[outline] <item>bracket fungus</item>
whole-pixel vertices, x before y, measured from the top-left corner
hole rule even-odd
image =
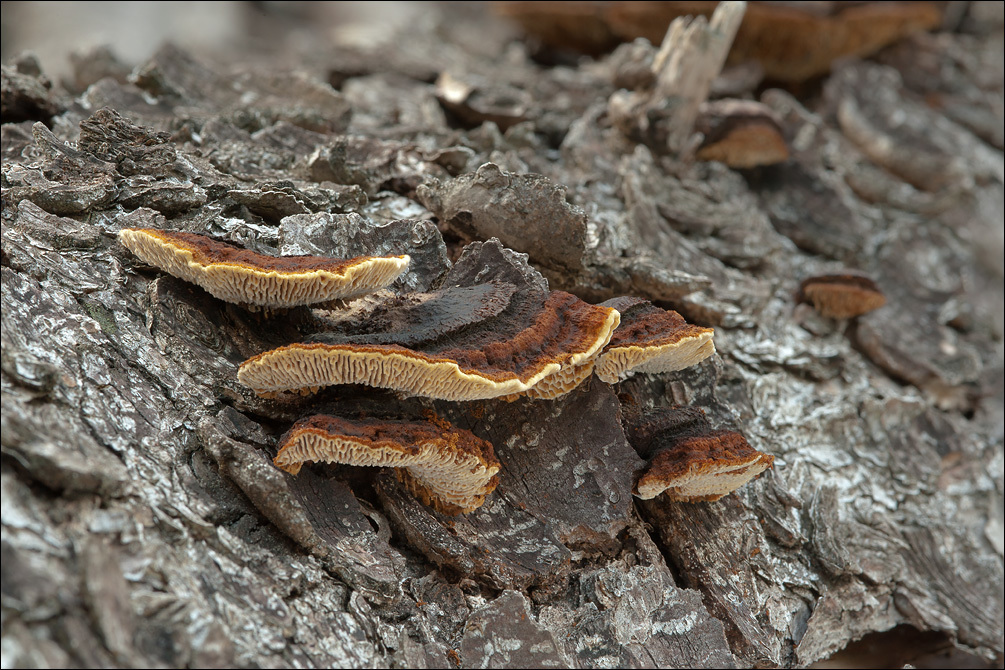
[[[536,305],[525,302],[515,310],[506,309],[496,317],[465,328],[451,337],[410,346],[320,341],[292,344],[259,354],[240,364],[238,380],[261,394],[340,384],[363,384],[441,400],[470,400],[494,398],[528,391],[541,381],[568,367],[575,367],[587,362],[604,349],[620,320],[619,312],[611,307],[591,305],[566,292],[556,291]]]
[[[687,502],[714,501],[735,490],[773,465],[773,457],[753,449],[739,432],[728,430],[713,430],[703,410],[698,407],[659,409],[627,431],[630,442],[641,455],[651,458],[649,467],[636,484],[635,495],[643,499],[651,499],[664,492],[672,500]]]
[[[410,258],[406,255],[383,257],[360,257],[343,260],[312,256],[272,257],[237,247],[200,234],[164,230],[127,228],[118,232],[121,243],[142,260],[184,280],[197,284],[219,299],[253,307],[286,308],[352,298],[386,287],[408,268]]]
[[[406,294],[379,301],[362,322],[348,314],[315,315],[327,330],[248,359],[238,368],[238,381],[267,397],[283,391],[316,392],[322,385],[361,384],[434,399],[454,401],[517,397],[556,398],[574,390],[595,371],[604,382],[615,382],[634,371],[663,372],[689,367],[714,353],[713,330],[688,324],[678,313],[661,309],[641,298],[622,297],[594,306],[564,291],[550,291],[546,281],[519,255],[492,241],[470,244],[445,278],[446,287],[435,292]],[[476,510],[497,484],[499,467],[491,444],[442,420],[414,421],[371,419],[349,420],[318,414],[298,421],[285,436],[274,463],[294,475],[309,460],[396,468],[399,479],[418,497],[443,513],[454,514]],[[356,258],[345,261],[314,256],[269,257],[192,233],[128,227],[119,233],[121,242],[141,259],[200,286],[218,298],[250,306],[289,307],[353,297],[388,285],[409,266],[409,256]],[[677,449],[659,453],[636,490],[645,498],[663,483],[676,500],[715,499],[762,471],[772,461],[748,447],[740,434],[717,432],[704,436],[687,434],[699,450],[720,452],[682,467]]]
[[[414,421],[369,419],[349,420],[327,415],[315,415],[300,420],[286,433],[274,462],[276,466],[292,474],[297,474],[304,463],[322,461],[360,466],[395,467],[400,479],[412,493],[441,513],[453,515],[475,510],[497,486],[500,466],[490,443],[477,437],[469,431],[457,428],[442,420]]]
[[[759,2],[747,4],[743,22],[731,44],[728,63],[758,61],[769,78],[785,82],[800,82],[826,73],[836,59],[847,57],[864,57],[909,34],[938,26],[943,17],[938,2]],[[710,16],[720,3],[707,0],[649,2],[636,0],[578,3],[507,0],[493,3],[494,11],[515,20],[527,32],[549,46],[597,55],[610,49],[618,43],[642,37],[658,45],[674,19],[688,15]]]
[[[700,362],[715,352],[713,340],[714,330],[689,324],[675,311],[661,309],[640,298],[619,297],[600,304],[618,310],[621,315],[621,323],[598,358],[596,365],[597,376],[604,382],[614,383],[637,371],[656,373],[680,370]]]
[[[755,101],[735,99],[726,99],[703,103],[694,129],[703,134],[703,139],[695,154],[699,160],[721,162],[731,167],[744,169],[783,162],[789,158],[789,150],[782,132],[782,123],[777,114],[768,106]]]
[[[849,272],[809,277],[803,281],[800,288],[800,300],[811,303],[822,316],[837,319],[852,318],[872,311],[884,305],[887,300],[875,282],[866,275]]]

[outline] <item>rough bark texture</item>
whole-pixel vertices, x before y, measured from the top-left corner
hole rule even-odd
[[[608,107],[617,87],[649,79],[628,76],[657,52],[643,41],[575,67],[537,65],[508,29],[479,13],[437,14],[379,50],[317,50],[293,68],[274,60],[235,70],[166,46],[123,81],[118,62],[97,50],[89,67],[111,69],[74,100],[24,59],[3,69],[2,278],[2,496],[3,654],[5,666],[790,667],[824,658],[864,635],[904,624],[938,633],[982,659],[1001,664],[1003,624],[1003,278],[1002,31],[917,35],[870,60],[837,64],[816,96],[766,89],[757,97],[780,117],[792,156],[785,164],[745,172],[678,158],[611,123]],[[464,245],[492,234],[518,253],[485,244],[476,280],[513,273],[597,301],[632,292],[715,328],[718,355],[681,373],[635,376],[613,387],[593,378],[562,399],[450,403],[407,399],[366,388],[332,388],[310,398],[261,400],[236,381],[236,366],[245,358],[350,318],[364,319],[400,293],[437,290]],[[277,438],[296,418],[327,409],[405,417],[431,411],[495,444],[502,482],[483,507],[464,517],[443,517],[411,496],[391,473],[312,465],[293,478],[271,465]],[[250,313],[140,263],[116,242],[118,229],[145,226],[204,232],[267,253],[409,253],[414,265],[391,289],[330,314],[300,308],[277,315]],[[741,430],[754,447],[775,456],[775,469],[719,502],[693,504],[634,500],[630,490],[644,463],[624,438],[624,403],[636,413],[669,405],[700,405],[715,426]],[[827,320],[796,301],[801,279],[849,268],[869,274],[886,294],[887,305],[850,323]],[[472,89],[444,104],[434,80],[445,72]],[[512,90],[522,94],[503,134],[493,119],[514,107]]]

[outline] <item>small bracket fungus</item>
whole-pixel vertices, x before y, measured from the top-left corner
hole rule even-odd
[[[175,276],[198,285],[219,299],[248,306],[271,308],[286,308],[352,298],[386,287],[408,268],[410,258],[406,255],[387,257],[361,257],[343,260],[311,256],[271,257],[193,233],[132,228],[119,231],[119,240],[139,258]]]
[[[840,319],[852,318],[872,311],[884,305],[886,301],[885,297],[874,281],[865,275],[849,272],[815,276],[807,278],[800,285],[800,299],[813,305],[816,310],[825,317]]]
[[[621,323],[597,360],[596,373],[603,382],[614,383],[637,371],[657,373],[680,370],[700,362],[715,352],[713,340],[714,330],[689,324],[676,312],[661,309],[640,298],[622,297],[606,301],[601,305],[617,309],[621,315]]]
[[[749,100],[727,99],[704,103],[701,107],[695,129],[703,134],[704,138],[695,155],[699,160],[718,161],[735,168],[748,168],[779,163],[788,159],[789,151],[782,133],[781,121],[772,109],[761,103]]]
[[[350,421],[329,415],[315,415],[299,420],[286,434],[274,462],[279,468],[296,475],[305,462],[333,462],[358,466],[395,467],[401,481],[418,497],[441,513],[453,515],[472,511],[482,504],[486,496],[496,488],[500,466],[490,443],[465,430],[456,428],[444,420],[416,421],[365,419]]]
[[[409,347],[396,344],[328,343],[319,342],[292,344],[260,354],[241,363],[238,380],[261,394],[338,384],[362,384],[443,400],[471,400],[493,398],[524,392],[563,369],[584,364],[597,355],[609,341],[620,320],[619,313],[613,308],[588,304],[568,293],[556,291],[534,309],[530,303],[514,313],[508,311],[457,332],[454,336]]]
[[[652,456],[649,467],[636,484],[635,495],[643,499],[651,499],[664,492],[671,500],[687,502],[714,501],[735,490],[772,466],[773,457],[753,449],[740,432],[713,429],[701,408],[671,408],[657,411],[639,425],[628,430],[629,441],[643,457]]]

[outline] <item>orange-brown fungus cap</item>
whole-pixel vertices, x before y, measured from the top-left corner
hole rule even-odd
[[[620,310],[621,324],[614,333],[609,343],[597,360],[596,369],[597,376],[605,382],[614,383],[636,371],[659,373],[679,370],[700,362],[715,352],[713,341],[714,330],[689,324],[677,312],[660,309],[647,301],[636,298],[616,298],[601,304]]]
[[[408,268],[410,258],[406,255],[387,257],[360,257],[344,260],[312,256],[272,257],[236,247],[199,234],[151,229],[123,229],[118,233],[122,244],[144,261],[182,279],[199,285],[217,298],[239,304],[272,308],[286,308],[355,297],[386,287]]]
[[[446,514],[467,513],[479,507],[498,484],[499,462],[495,457],[492,445],[466,430],[456,428],[444,421],[418,421],[361,419],[351,421],[327,415],[316,415],[299,420],[286,434],[274,462],[281,469],[296,475],[304,463],[321,461],[360,466],[393,467],[398,469],[399,477],[413,493],[439,511]]]
[[[789,153],[777,115],[765,105],[754,101],[727,99],[703,104],[695,129],[704,134],[704,140],[695,153],[699,160],[721,162],[733,168],[748,168],[779,163],[788,159]]]
[[[711,501],[716,500],[738,488],[772,466],[773,457],[753,449],[739,432],[727,430],[713,430],[701,408],[659,410],[641,426],[628,431],[633,446],[642,453],[655,453],[649,467],[636,484],[635,494],[642,499],[650,499],[664,492],[672,500],[688,502]]]
[[[936,27],[941,20],[941,13],[935,2],[866,2],[862,3],[825,3],[838,10],[830,16],[821,16],[772,3],[751,3],[730,53],[730,63],[754,58],[761,63],[768,77],[785,81],[802,81],[827,72],[836,59],[852,56],[866,56],[911,33]]]
[[[866,56],[913,32],[938,27],[942,15],[937,2],[748,2],[742,25],[733,41],[728,62],[732,64],[753,60],[758,61],[769,78],[789,82],[802,81],[826,73],[835,59],[850,56]],[[492,3],[496,12],[515,20],[545,45],[596,55],[609,51],[619,42],[644,37],[655,45],[660,45],[672,20],[685,15],[711,15],[719,3],[711,0],[689,0],[677,1],[625,0],[614,2],[499,1]]]
[[[498,14],[516,21],[529,33],[538,38],[543,44],[560,49],[577,51],[591,55],[598,56],[614,48],[621,39],[611,31],[602,13],[602,3],[588,2],[573,2],[553,0],[509,0],[492,2],[491,8]]]
[[[807,3],[749,2],[742,23],[733,41],[727,63],[731,64],[754,60],[759,62],[770,79],[793,82],[806,80],[827,72],[836,59],[851,56],[864,57],[913,32],[934,28],[940,23],[942,15],[937,2],[921,2]],[[679,16],[700,14],[710,16],[719,2],[709,1],[656,2],[630,0],[622,2],[601,3],[606,9],[605,15],[609,28],[623,40],[645,37],[653,44],[660,44],[671,21]]]
[[[809,277],[801,283],[801,299],[812,304],[817,311],[824,316],[837,319],[850,318],[870,312],[884,305],[886,301],[885,297],[874,281],[866,276],[853,273],[842,273]]]
[[[527,391],[544,379],[567,367],[579,366],[596,356],[608,342],[620,319],[616,309],[588,304],[565,292],[554,291],[535,309],[522,309],[516,314],[506,313],[443,339],[408,347],[392,344],[330,343],[321,342],[293,344],[263,353],[244,362],[237,373],[241,382],[261,394],[338,384],[363,384],[442,400],[468,400],[493,398]]]

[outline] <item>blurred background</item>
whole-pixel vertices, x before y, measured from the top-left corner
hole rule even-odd
[[[412,52],[422,60],[430,59],[424,48],[455,44],[467,52],[498,57],[511,40],[526,39],[528,55],[543,64],[575,64],[582,55],[598,56],[611,51],[618,43],[643,36],[658,45],[671,19],[686,12],[710,15],[717,2],[436,2],[232,2],[3,2],[2,61],[28,50],[36,55],[43,72],[75,93],[90,82],[73,71],[92,61],[95,48],[108,46],[106,59],[115,59],[125,75],[168,41],[212,62],[251,64],[264,58],[272,65],[307,68],[331,61],[334,48],[357,47],[380,57],[381,44],[395,43],[394,51]],[[948,30],[976,34],[999,33],[1005,18],[1005,2],[864,3],[823,1],[819,2],[754,2],[748,9],[744,24],[760,21],[768,26],[754,42],[745,44],[742,30],[730,59],[760,58],[767,80],[786,85],[819,76],[835,56],[869,54],[915,28]],[[812,20],[836,15],[852,5],[901,6],[903,15],[884,27],[881,20],[843,26],[848,34],[813,38]],[[781,70],[766,59],[771,51],[784,51],[790,41],[807,50],[805,61],[813,60],[811,50],[818,50],[823,66],[806,65],[805,72]],[[435,43],[422,45],[422,35],[436,34]],[[926,19],[924,6],[935,12]]]
[[[308,51],[325,43],[353,43],[378,41],[437,8],[437,3],[418,2],[265,2],[224,1],[208,2],[2,2],[2,57],[4,62],[26,50],[36,54],[45,72],[55,79],[64,79],[72,73],[71,53],[81,54],[106,44],[120,61],[131,67],[151,56],[166,40],[193,52],[209,55],[225,55],[246,47],[266,54]],[[465,12],[478,8],[466,7]],[[482,3],[455,3],[477,5]]]

